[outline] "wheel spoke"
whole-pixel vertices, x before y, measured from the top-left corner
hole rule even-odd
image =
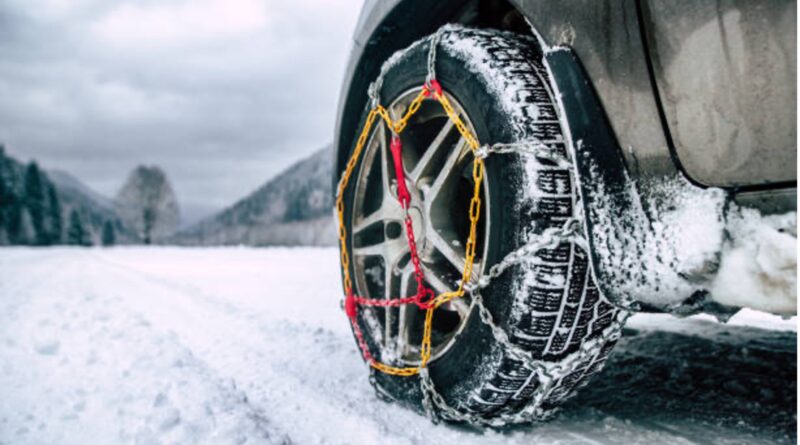
[[[439,272],[428,266],[423,263],[423,268],[425,279],[435,292],[438,295],[442,293],[448,292],[453,290],[455,286],[448,284],[443,277],[440,276]]]
[[[406,354],[410,338],[410,327],[413,320],[413,309],[412,305],[404,305],[398,308],[398,325],[397,348],[397,354],[401,357]],[[409,290],[413,275],[413,269],[410,267],[406,267],[401,276],[400,297],[404,297],[409,296]]]
[[[426,202],[433,204],[436,199],[442,190],[443,186],[448,178],[450,177],[465,146],[466,142],[462,136],[458,141],[455,147],[448,157],[429,189],[427,190],[425,198]]]
[[[384,250],[382,243],[365,246],[353,248],[353,256],[383,256]]]
[[[433,288],[437,295],[455,290],[457,283],[452,283],[448,284],[438,271],[433,268],[423,264],[426,282]],[[459,297],[451,300],[441,307],[447,310],[457,311],[460,317],[466,316],[469,311],[469,305],[464,299],[464,297]]]
[[[389,148],[387,142],[385,123],[381,122],[379,126],[377,138],[378,136],[380,144],[379,151],[380,149],[381,181],[383,192],[382,207],[385,207],[387,202],[396,200],[395,196],[392,192],[392,182],[391,173],[392,169],[390,167],[391,158],[389,154]]]
[[[453,121],[448,119],[440,131],[431,143],[426,149],[422,156],[417,162],[412,171],[408,174],[409,178],[414,184],[418,183],[422,175],[428,171],[439,150],[443,147],[445,140],[452,130],[454,126]]]
[[[364,217],[354,224],[352,231],[353,235],[357,235],[366,229],[379,222],[384,220],[384,215],[383,208],[380,208],[367,216]]]
[[[403,213],[402,209],[398,203],[393,201],[391,202],[384,201],[384,203],[380,208],[369,215],[358,220],[353,226],[352,233],[357,236],[367,229],[379,222],[390,223],[391,221],[402,225],[403,219]]]
[[[394,276],[393,271],[393,264],[386,262],[386,258],[384,256],[384,299],[388,301],[392,298],[393,280]],[[385,317],[384,329],[385,333],[384,338],[384,346],[388,346],[390,344],[392,337],[392,330],[393,308],[386,306],[384,311]]]
[[[452,310],[458,313],[460,318],[464,319],[468,316],[470,309],[470,305],[466,301],[464,296],[458,297],[451,300],[443,306],[447,309]]]
[[[460,272],[463,271],[465,264],[465,252],[459,249],[455,249],[452,244],[455,239],[454,233],[452,236],[444,236],[435,230],[431,230],[426,233],[426,237],[436,250],[453,266]],[[477,279],[480,268],[480,261],[475,260],[472,269],[471,280]],[[444,234],[450,234],[448,231]]]
[[[463,251],[457,251],[451,244],[451,240],[446,239],[443,235],[434,229],[426,232],[426,238],[443,257],[458,270],[462,270],[465,264],[464,253]],[[449,238],[454,239],[454,237],[446,237]]]
[[[398,259],[398,255],[402,253],[407,247],[406,241],[401,236],[400,238],[387,240],[377,243],[353,248],[353,256],[381,256],[390,261],[386,264],[391,264]]]
[[[394,287],[393,282],[396,276],[393,271],[394,267],[394,263],[390,261],[386,262],[387,258],[384,257],[385,264],[384,273],[384,280],[385,284],[384,289],[384,300],[390,300],[395,296],[392,291]]]

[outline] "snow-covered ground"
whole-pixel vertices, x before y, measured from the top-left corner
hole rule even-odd
[[[540,427],[480,432],[430,423],[413,412],[376,400],[340,309],[337,252],[332,249],[236,249],[123,248],[86,250],[66,249],[5,249],[0,252],[0,444],[191,444],[330,443],[547,444],[664,443],[687,444],[792,443],[796,441],[796,322],[754,312],[739,313],[727,326],[700,317],[683,320],[657,315],[636,315],[603,373],[566,406],[558,419]]]

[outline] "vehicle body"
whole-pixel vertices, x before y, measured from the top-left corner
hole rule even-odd
[[[371,381],[379,394],[440,419],[500,427],[546,419],[561,402],[601,370],[629,315],[639,310],[684,315],[705,312],[724,320],[744,306],[783,315],[796,314],[796,1],[759,1],[577,0],[367,1],[358,23],[338,109],[334,175],[345,309],[364,360],[376,371]]]
[[[629,1],[601,1],[581,0],[561,2],[539,0],[492,2],[367,0],[354,36],[354,44],[340,100],[336,141],[347,140],[357,124],[348,120],[350,109],[360,109],[366,99],[366,86],[376,76],[382,61],[390,54],[448,22],[508,23],[515,30],[514,14],[521,14],[550,46],[567,45],[575,51],[588,74],[608,116],[633,176],[667,174],[679,169],[694,183],[736,190],[742,198],[779,211],[795,208],[796,182],[796,92],[766,84],[794,85],[796,78],[796,1],[744,2],[709,2],[653,0]],[[693,123],[681,117],[689,112]],[[703,108],[695,113],[692,107]]]
[[[421,1],[417,0],[367,1],[359,19],[340,99],[335,140],[336,151],[335,172],[341,172],[359,122],[358,117],[367,100],[367,86],[377,76],[381,63],[394,52],[449,22],[534,34],[548,47],[570,47],[585,72],[588,86],[584,96],[595,95],[610,129],[615,151],[622,155],[627,176],[640,187],[660,178],[683,177],[699,189],[712,187],[724,189],[738,204],[768,213],[796,211],[796,1],[720,2],[669,1],[665,0],[609,1],[580,0],[561,2],[538,0]]]

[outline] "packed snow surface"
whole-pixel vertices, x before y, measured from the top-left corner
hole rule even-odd
[[[604,371],[564,408],[557,420],[537,427],[480,431],[431,423],[414,412],[377,400],[367,381],[367,374],[339,308],[340,288],[336,249],[195,249],[160,248],[62,249],[3,249],[0,258],[0,444],[315,444],[319,443],[560,444],[740,444],[793,443],[796,439],[796,322],[753,311],[742,312],[724,326],[701,316],[683,320],[661,315],[637,315],[631,321]]]

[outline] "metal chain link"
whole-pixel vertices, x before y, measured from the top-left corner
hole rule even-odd
[[[522,262],[538,251],[545,249],[551,249],[556,247],[563,242],[572,242],[581,247],[585,246],[585,240],[581,233],[582,228],[580,222],[577,218],[568,218],[561,227],[545,229],[542,234],[535,235],[530,242],[515,250],[506,255],[501,261],[491,266],[487,274],[464,286],[469,291],[486,288],[489,285],[490,281],[499,277],[507,269]]]
[[[423,404],[432,402],[439,411],[432,415],[455,421],[467,422],[472,424],[496,427],[514,424],[541,422],[548,420],[556,414],[556,410],[552,407],[545,409],[544,405],[548,400],[557,383],[563,378],[575,372],[589,360],[593,359],[609,341],[615,341],[620,337],[622,328],[631,313],[624,311],[618,311],[612,324],[604,329],[601,335],[596,338],[583,343],[579,349],[557,363],[549,363],[533,358],[529,352],[521,349],[511,342],[506,332],[494,322],[493,317],[483,302],[479,291],[472,292],[473,304],[477,309],[481,321],[489,327],[495,340],[502,345],[504,350],[533,372],[537,373],[537,387],[528,404],[521,410],[515,414],[502,413],[495,418],[487,419],[474,414],[459,411],[447,404],[443,397],[437,391],[426,370],[420,382],[423,393]],[[426,412],[431,418],[430,409],[426,407]]]
[[[436,53],[439,42],[441,39],[444,29],[445,28],[439,28],[434,35],[433,35],[429,44],[428,58],[427,61],[427,71],[426,84],[430,84],[436,77],[435,65],[436,59]]]
[[[545,159],[554,163],[559,168],[568,169],[572,169],[572,163],[556,149],[545,144],[531,137],[529,140],[513,143],[499,143],[481,146],[475,153],[476,157],[483,159],[487,158],[491,153],[499,154],[518,153],[529,154],[541,159]]]
[[[543,249],[552,249],[563,243],[572,243],[588,252],[589,248],[583,233],[583,226],[579,218],[573,217],[566,220],[561,227],[550,228],[534,236],[528,243],[506,255],[500,262],[490,267],[488,273],[469,283],[464,283],[464,290],[472,296],[470,311],[477,309],[480,320],[489,328],[493,337],[507,353],[536,375],[538,385],[526,406],[515,414],[502,413],[494,418],[487,418],[451,407],[436,389],[426,366],[420,367],[419,374],[423,410],[433,423],[446,420],[493,427],[548,420],[557,412],[554,408],[545,409],[545,405],[559,381],[595,358],[609,341],[615,341],[620,337],[622,328],[632,312],[624,309],[618,309],[611,324],[604,329],[600,336],[582,343],[579,349],[558,362],[547,362],[533,357],[531,353],[512,343],[507,332],[495,323],[494,318],[484,303],[480,291],[511,267],[530,259],[531,255]],[[516,153],[551,162],[557,168],[563,168],[573,174],[573,163],[556,149],[534,139],[512,143],[499,143],[481,146],[474,150],[475,159],[483,160],[494,154],[505,154]],[[428,52],[426,86],[436,79],[435,65],[437,48],[445,30],[441,27],[431,38]],[[389,64],[384,64],[377,78],[369,85],[368,92],[372,108],[380,108],[380,92]],[[390,395],[381,389],[374,375],[374,368],[370,368],[370,382],[381,399],[393,401]]]

